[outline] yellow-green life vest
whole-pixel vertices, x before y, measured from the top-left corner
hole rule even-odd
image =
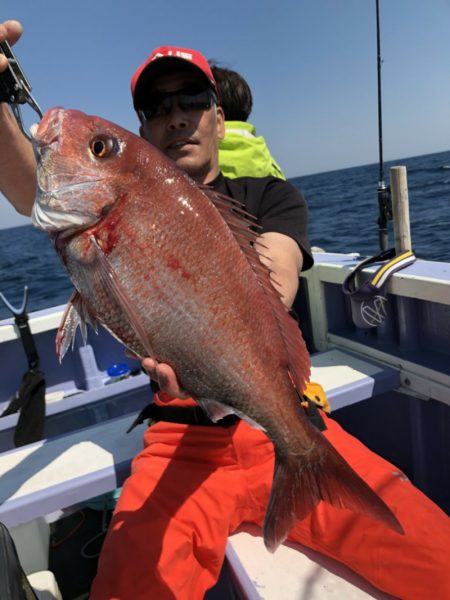
[[[219,166],[222,173],[229,178],[244,177],[260,177],[273,176],[282,179],[286,179],[283,172],[271,154],[263,137],[257,136],[255,127],[249,123],[240,121],[225,121],[225,136],[219,145]]]

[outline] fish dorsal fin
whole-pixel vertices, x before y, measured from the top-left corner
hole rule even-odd
[[[298,324],[290,315],[282,300],[279,292],[273,285],[274,280],[271,276],[271,269],[260,261],[260,256],[255,247],[256,243],[264,251],[264,246],[258,239],[258,229],[262,228],[255,222],[256,218],[248,213],[241,203],[225,195],[216,192],[208,186],[200,186],[202,190],[214,205],[226,222],[253,270],[267,298],[277,322],[286,350],[288,369],[292,382],[300,394],[302,394],[310,377],[310,361],[309,354]]]
[[[58,359],[61,362],[69,347],[73,350],[77,328],[80,327],[81,332],[84,343],[86,343],[87,337],[87,330],[86,325],[89,324],[97,334],[97,321],[82,298],[78,291],[74,291],[66,306],[60,325],[57,332],[56,341],[56,350]]]
[[[262,228],[256,222],[256,217],[247,212],[244,205],[240,202],[216,191],[208,185],[200,185],[199,187],[214,205],[234,234],[240,234],[238,240],[241,246],[240,240],[246,240],[247,243],[256,241],[258,234],[257,230]]]

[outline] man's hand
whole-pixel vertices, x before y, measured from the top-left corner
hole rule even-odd
[[[0,190],[12,204],[18,212],[24,215],[30,215],[34,201],[36,186],[36,162],[30,141],[22,133],[7,103],[0,103]],[[9,20],[0,24],[0,41],[7,41],[11,46],[21,37],[23,29],[21,24],[14,20]],[[7,58],[0,52],[0,74],[7,68]]]
[[[158,363],[151,358],[145,358],[142,362],[142,366],[148,373],[151,379],[159,384],[161,391],[173,397],[185,399],[190,396],[181,387],[174,371],[168,364]]]
[[[11,46],[16,43],[21,36],[23,31],[22,25],[18,21],[12,20],[7,20],[0,24],[0,42],[7,41]],[[8,64],[7,58],[0,52],[0,72],[4,71]]]

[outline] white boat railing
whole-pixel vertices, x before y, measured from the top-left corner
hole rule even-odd
[[[302,276],[308,298],[313,342],[316,349],[320,351],[335,348],[352,351],[363,357],[379,361],[399,370],[402,390],[425,399],[431,398],[450,404],[450,309],[450,264],[418,260],[407,268],[394,274],[387,284],[386,290],[391,302],[395,303],[395,323],[388,323],[373,334],[364,330],[357,330],[352,324],[348,306],[347,326],[333,327],[334,311],[342,313],[348,300],[342,296],[339,300],[342,305],[330,306],[330,289],[333,285],[338,289],[360,259],[357,255],[337,255],[317,253],[315,257],[316,265]],[[422,339],[420,327],[425,327],[429,341]],[[369,267],[365,271],[372,274],[377,267]],[[415,303],[414,309],[409,305],[411,301]]]

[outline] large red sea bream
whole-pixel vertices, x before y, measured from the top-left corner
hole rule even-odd
[[[183,388],[192,395],[215,421],[232,411],[263,428],[274,444],[276,459],[274,479],[264,526],[264,540],[271,552],[286,538],[296,519],[304,518],[320,500],[370,516],[401,532],[397,519],[379,497],[363,482],[305,416],[292,382],[301,394],[309,377],[309,357],[298,327],[286,311],[254,247],[255,234],[250,231],[248,219],[229,200],[199,186],[149,143],[112,123],[72,110],[52,109],[33,132],[38,164],[38,189],[32,222],[49,233],[76,289],[66,311],[57,342],[61,357],[68,348],[78,325],[100,323],[140,357],[150,356],[173,367]]]

